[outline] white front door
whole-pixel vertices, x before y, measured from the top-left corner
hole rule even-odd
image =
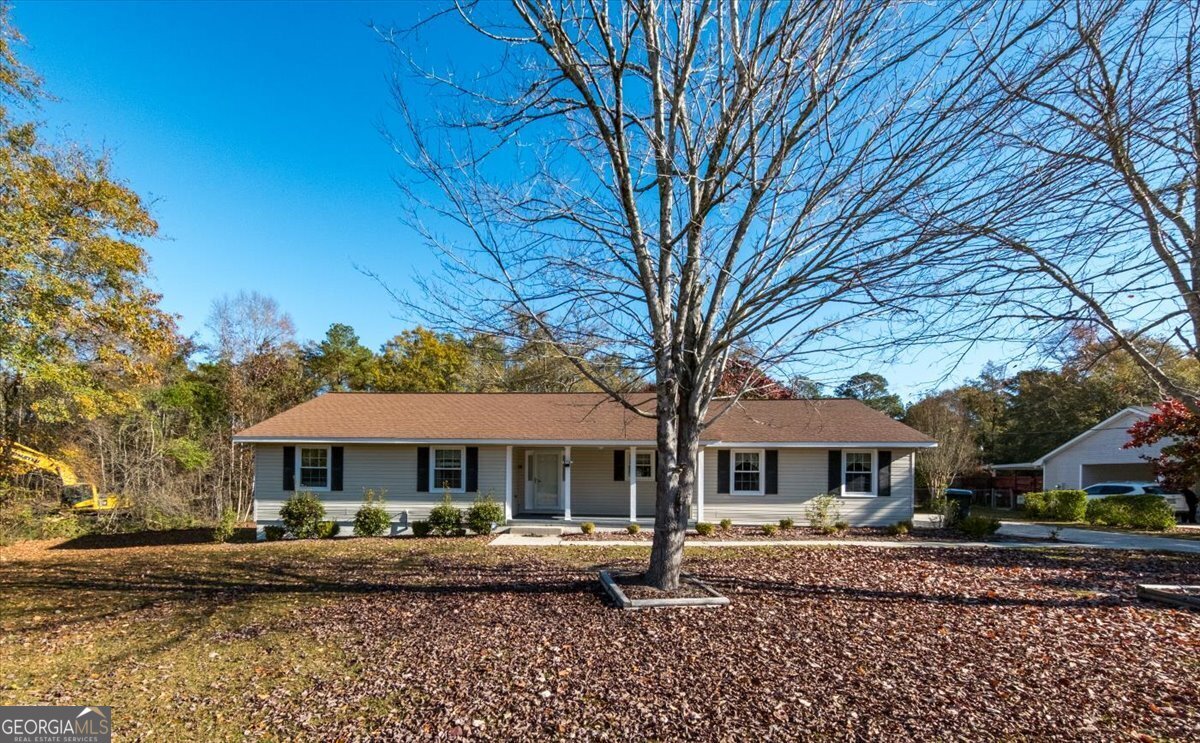
[[[529,468],[530,478],[529,485],[532,495],[532,509],[536,511],[562,510],[560,481],[561,465],[561,453],[548,451],[546,452],[531,452]]]

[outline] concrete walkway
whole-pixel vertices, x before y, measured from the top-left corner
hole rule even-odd
[[[819,547],[826,546],[849,546],[895,548],[914,548],[919,547],[1021,549],[1055,547],[1171,552],[1200,555],[1200,541],[1094,530],[1070,527],[1061,529],[1057,542],[1035,541],[985,542],[916,540],[906,541],[836,539],[780,540],[707,540],[689,539],[687,547],[741,548],[750,547],[791,546]],[[617,539],[570,541],[557,536],[527,536],[502,533],[490,542],[490,546],[522,546],[543,547],[566,546],[591,547],[651,547],[650,541],[628,541]],[[1051,527],[1024,522],[1004,521],[998,533],[1016,539],[1044,539],[1050,535]],[[918,527],[931,525],[929,515],[917,514],[913,521]]]

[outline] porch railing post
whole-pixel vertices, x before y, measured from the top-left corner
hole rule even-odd
[[[507,523],[513,519],[513,446],[506,446],[505,475],[505,518]]]
[[[571,462],[571,446],[564,446],[564,466],[563,470],[564,492],[564,520],[568,522],[572,520],[571,507],[571,473],[572,469]]]
[[[696,484],[696,521],[700,522],[704,521],[704,492],[705,483],[704,479],[705,471],[705,456],[704,449],[700,448],[698,452],[697,472],[694,480]]]
[[[627,454],[628,466],[630,509],[630,523],[636,522],[637,516],[637,475],[636,464],[637,446],[629,447]]]

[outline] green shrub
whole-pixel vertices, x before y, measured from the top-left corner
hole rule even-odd
[[[761,528],[764,535],[770,537],[774,536],[778,533],[779,529],[778,525],[772,524],[764,524]]]
[[[834,527],[835,531],[842,532],[847,531],[850,527],[849,521],[844,520],[839,520],[834,523]]]
[[[626,528],[626,530],[629,534],[634,535],[638,534],[641,528],[639,524],[635,523],[630,523]]]
[[[1061,521],[1081,521],[1085,519],[1087,502],[1086,492],[1080,490],[1055,490],[1025,494],[1025,510],[1030,517]]]
[[[317,497],[308,491],[298,491],[286,500],[280,508],[280,517],[288,532],[294,537],[305,539],[318,537],[321,523],[325,513],[323,505]]]
[[[840,520],[840,506],[838,498],[832,493],[823,493],[812,499],[805,507],[805,516],[810,526],[826,533]]]
[[[969,536],[976,538],[980,538],[992,535],[1000,528],[1001,522],[997,519],[981,516],[972,515],[962,520],[956,527]]]
[[[284,527],[277,525],[268,525],[264,527],[264,535],[266,541],[278,541],[283,539],[286,533],[286,529]]]
[[[580,529],[583,534],[591,534],[595,532],[596,527],[594,523],[590,522],[584,522],[580,524]]]
[[[224,508],[217,523],[213,529],[213,541],[220,543],[227,542],[235,533],[237,522],[237,514],[235,510],[228,508]]]
[[[728,531],[732,528],[733,524],[732,520],[728,518],[720,520],[720,527],[722,531]]]
[[[469,509],[466,515],[466,524],[471,531],[480,535],[490,534],[496,524],[504,523],[505,519],[504,507],[489,495],[485,495],[477,498]]]
[[[902,536],[907,535],[911,531],[912,525],[911,520],[903,520],[891,525],[887,527],[887,534],[894,536]]]
[[[457,535],[463,532],[463,515],[461,509],[453,505],[449,491],[445,491],[443,497],[442,503],[432,509],[429,516],[428,521],[434,532],[443,537]]]
[[[335,521],[323,521],[319,524],[317,536],[321,539],[327,539],[337,536],[340,532],[340,525]]]
[[[785,531],[789,530],[793,528],[795,523],[793,519],[789,517],[778,520],[778,524],[781,530]]]
[[[1126,495],[1114,496],[1088,501],[1085,516],[1087,521],[1092,524],[1148,530],[1170,530],[1176,526],[1172,506],[1158,495],[1146,495]]]
[[[714,524],[706,522],[698,522],[695,527],[699,536],[711,536],[716,533],[716,528]]]
[[[411,530],[415,537],[422,538],[427,537],[431,535],[433,531],[433,525],[427,521],[423,520],[419,520],[411,522]]]
[[[353,529],[355,535],[366,537],[377,537],[382,535],[389,529],[390,517],[385,508],[379,505],[365,504],[355,514]]]

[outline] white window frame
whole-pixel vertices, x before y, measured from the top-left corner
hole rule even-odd
[[[765,495],[765,449],[756,449],[741,448],[730,450],[729,481],[729,491],[731,495],[760,496]],[[756,454],[758,458],[758,488],[754,490],[740,490],[736,488],[736,461],[738,453],[747,454]]]
[[[650,474],[647,478],[637,474],[637,481],[656,481],[656,452],[652,450],[649,451],[637,451],[634,456],[634,469],[635,475],[638,471],[638,465],[637,460],[644,455],[649,458]]]
[[[320,492],[330,492],[331,488],[332,468],[332,446],[296,446],[296,452],[294,477],[296,491]],[[326,454],[326,474],[324,486],[304,486],[301,475],[304,450],[324,450]]]
[[[451,493],[462,493],[466,492],[466,447],[462,446],[437,446],[430,448],[429,474],[430,486],[430,492],[442,492],[447,490]],[[460,458],[460,476],[461,488],[445,488],[436,481],[436,473],[438,469],[436,465],[437,459],[436,455],[438,451],[458,451]]]
[[[872,498],[878,496],[879,480],[877,449],[846,449],[842,451],[841,476],[841,496],[849,498]],[[848,454],[868,454],[870,458],[870,467],[869,471],[872,488],[870,492],[849,491],[847,487],[848,475],[847,467],[848,463]]]

